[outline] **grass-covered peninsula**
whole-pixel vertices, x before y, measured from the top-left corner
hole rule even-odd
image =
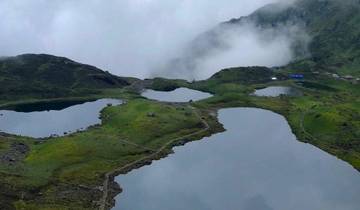
[[[113,175],[126,172],[132,169],[149,163],[153,160],[170,154],[172,146],[182,144],[191,140],[199,139],[221,129],[221,126],[217,124],[216,119],[206,111],[196,109],[186,104],[167,104],[146,100],[135,96],[127,101],[124,105],[108,107],[101,112],[102,124],[81,132],[62,137],[45,139],[40,140],[3,134],[0,137],[0,154],[2,158],[0,164],[1,182],[1,207],[7,209],[97,209],[112,200],[111,196],[114,189],[107,185],[104,186],[104,179],[111,186]],[[110,196],[102,200],[104,192]],[[155,114],[149,117],[149,113]],[[19,147],[24,149],[19,151]]]

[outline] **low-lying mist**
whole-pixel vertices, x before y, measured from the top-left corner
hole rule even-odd
[[[26,53],[45,53],[68,57],[77,61],[97,66],[118,75],[125,76],[133,76],[143,78],[155,76],[161,76],[191,79],[202,79],[223,68],[233,66],[264,65],[269,66],[284,65],[292,59],[290,48],[292,41],[292,33],[287,29],[282,33],[271,31],[262,31],[250,25],[226,31],[221,36],[220,46],[211,49],[209,53],[204,56],[187,55],[195,38],[217,26],[221,22],[247,15],[266,4],[277,2],[277,0],[261,0],[257,1],[245,0],[210,1],[206,0],[124,0],[120,1],[114,0],[103,1],[97,0],[56,0],[52,1],[44,0],[23,1],[19,0],[1,0],[0,5],[0,12],[2,16],[0,20],[0,56],[10,56]],[[184,57],[194,59],[191,64],[178,65]],[[179,62],[174,66],[168,66],[173,62],[176,57]]]
[[[181,78],[189,80],[205,79],[224,68],[244,66],[265,66],[270,67],[286,65],[295,58],[294,48],[296,44],[301,43],[303,51],[307,51],[307,45],[311,38],[306,34],[304,29],[299,25],[285,25],[274,28],[262,28],[256,27],[250,22],[245,24],[236,25],[230,24],[221,26],[200,36],[192,42],[182,51],[180,56],[171,60],[163,66],[159,68],[159,72],[154,71],[156,76],[164,76],[170,78]],[[305,54],[308,52],[301,52]]]

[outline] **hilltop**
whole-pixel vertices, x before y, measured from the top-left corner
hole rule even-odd
[[[116,76],[92,66],[79,63],[66,58],[43,54],[26,54],[18,56],[3,58],[0,61],[0,97],[3,99],[11,99],[15,97],[20,98],[54,98],[74,96],[78,96],[97,93],[99,89],[116,88],[121,88],[130,85],[134,79]]]

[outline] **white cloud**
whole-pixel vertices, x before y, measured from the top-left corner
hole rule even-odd
[[[0,23],[0,55],[14,55],[24,53],[46,53],[64,56],[108,70],[115,74],[129,76],[146,77],[151,75],[151,70],[168,59],[174,57],[185,44],[196,36],[223,21],[236,17],[247,15],[256,9],[275,0],[244,0],[240,1],[236,0],[220,1],[196,0],[100,0],[34,0],[30,1],[16,0],[0,0],[0,12],[1,16]],[[256,59],[250,53],[245,60],[253,60],[256,64]],[[227,62],[226,54],[223,54],[223,62]]]

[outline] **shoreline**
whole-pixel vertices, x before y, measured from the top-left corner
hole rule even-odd
[[[151,165],[153,161],[160,160],[167,157],[173,153],[173,147],[184,146],[188,143],[195,141],[200,141],[204,138],[211,135],[221,132],[225,131],[224,127],[218,120],[218,108],[216,111],[212,111],[206,110],[208,116],[214,116],[216,120],[215,127],[210,126],[210,125],[196,110],[196,108],[190,106],[194,111],[205,127],[198,131],[171,140],[165,144],[159,149],[154,153],[121,167],[106,174],[104,183],[102,187],[103,189],[103,196],[99,202],[99,210],[111,210],[115,205],[115,197],[122,193],[123,189],[121,188],[121,184],[116,182],[115,179],[117,176],[124,175],[132,171],[140,168],[147,165]],[[163,151],[170,147],[171,147],[171,151],[167,153]],[[206,135],[201,135],[203,133]]]
[[[125,175],[133,170],[139,169],[144,166],[151,165],[155,161],[160,160],[167,157],[174,153],[169,153],[162,156],[155,157],[148,161],[140,162],[137,164],[130,166],[126,169],[119,171],[119,174],[112,174],[109,184],[110,188],[110,193],[107,199],[107,203],[108,207],[100,210],[110,210],[115,207],[116,202],[115,198],[123,192],[123,188],[121,188],[121,184],[115,181],[116,176]],[[335,157],[355,170],[360,172],[360,170],[355,167],[346,161],[335,155],[314,144],[305,141],[300,139],[300,136],[297,136],[295,132],[297,130],[291,125],[287,116],[278,112],[269,109],[257,107],[243,106],[244,107],[238,106],[240,107],[226,107],[218,108],[216,112],[216,119],[219,120],[218,116],[219,111],[226,109],[233,109],[240,108],[245,109],[247,108],[252,109],[256,109],[268,111],[280,116],[288,125],[290,129],[291,134],[295,136],[296,142],[311,146],[331,156]],[[193,140],[187,141],[183,144],[179,145],[172,145],[174,148],[178,146],[185,146],[185,144],[190,143],[194,141],[202,141],[204,137],[199,140]],[[223,125],[220,121],[217,123]],[[215,132],[210,135],[216,134]],[[300,114],[306,114],[305,112]],[[300,123],[304,123],[301,120]],[[305,129],[303,132],[306,133]],[[212,129],[209,127],[210,131]],[[226,129],[223,130],[226,131]]]

